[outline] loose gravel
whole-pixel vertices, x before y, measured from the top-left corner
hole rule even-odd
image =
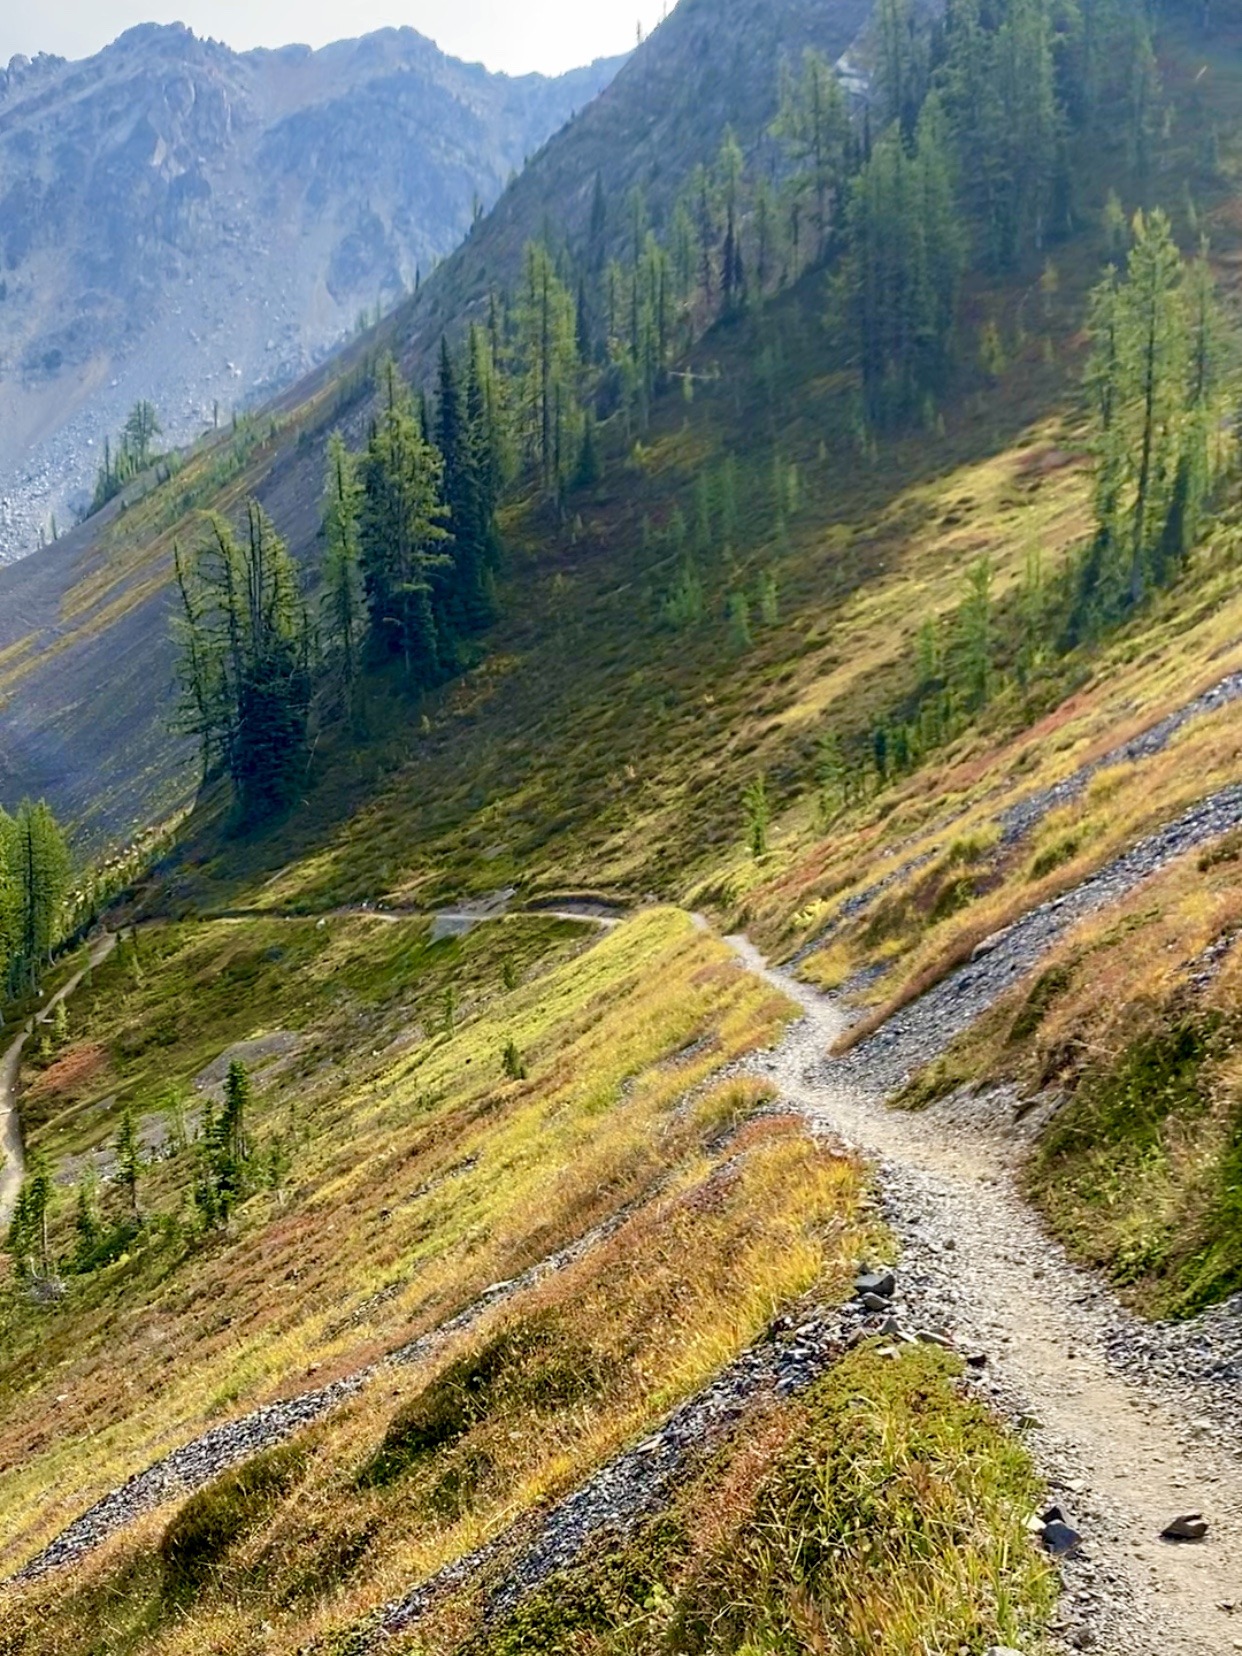
[[[433,1356],[450,1341],[467,1332],[496,1307],[569,1266],[622,1227],[638,1203],[628,1205],[569,1246],[553,1254],[510,1281],[496,1283],[466,1309],[424,1335],[349,1376],[285,1402],[272,1403],[216,1428],[175,1450],[97,1502],[9,1580],[18,1583],[37,1579],[57,1568],[72,1564],[143,1514],[172,1499],[193,1493],[227,1470],[284,1441],[363,1391],[378,1376],[394,1367],[414,1366]]]
[[[1052,811],[1079,800],[1096,774],[1113,767],[1154,757],[1165,750],[1174,736],[1193,720],[1216,712],[1242,698],[1242,670],[1226,676],[1208,690],[1140,734],[1080,768],[1062,781],[1027,795],[999,813],[992,821],[1000,831],[1000,848],[1009,851],[1026,839]],[[937,844],[902,863],[869,886],[842,901],[828,924],[800,947],[789,962],[795,967],[823,948],[843,925],[871,907],[880,897],[934,861],[944,847]],[[958,810],[940,825],[946,829],[964,813]]]
[[[973,1121],[961,1097],[915,1115],[885,1107],[895,1078],[916,1055],[932,1060],[961,1025],[952,1016],[910,1024],[899,1069],[887,1048],[870,1042],[842,1061],[827,1053],[848,1025],[843,1011],[784,973],[770,972],[746,939],[733,940],[741,959],[797,1000],[806,1015],[776,1051],[751,1062],[818,1129],[875,1161],[887,1221],[901,1244],[897,1317],[915,1328],[943,1336],[965,1354],[987,1359],[982,1389],[1020,1428],[1069,1521],[1085,1537],[1082,1555],[1066,1560],[1059,1632],[1065,1649],[1096,1649],[1104,1656],[1224,1656],[1242,1630],[1229,1606],[1242,1607],[1242,1448],[1236,1431],[1242,1402],[1242,1306],[1235,1302],[1181,1327],[1142,1324],[1122,1307],[1101,1280],[1073,1266],[1022,1198],[1012,1177],[1025,1145],[1005,1124],[1017,1111],[1013,1096],[980,1100]],[[1210,1523],[1205,1543],[1178,1546],[1159,1539],[1171,1518],[1201,1509]],[[1181,841],[1174,827],[1148,844],[1153,858]],[[1194,822],[1216,828],[1219,806],[1210,801]],[[991,984],[998,991],[1012,976],[1001,960]]]
[[[1071,925],[1126,895],[1177,858],[1242,825],[1242,784],[1234,784],[1190,808],[1180,817],[1139,842],[1072,891],[1034,909],[997,938],[985,956],[966,965],[888,1019],[884,1026],[842,1061],[842,1077],[884,1092],[895,1092],[919,1069],[941,1053],[952,1038],[967,1028],[1036,963]]]
[[[1069,777],[1046,789],[1035,792],[1006,809],[996,820],[1001,830],[1003,846],[1010,847],[1024,839],[1052,811],[1077,800],[1099,772],[1122,764],[1139,762],[1163,752],[1176,734],[1193,720],[1216,712],[1242,698],[1242,670],[1226,676],[1207,691],[1135,737],[1113,749],[1098,760],[1081,767]]]

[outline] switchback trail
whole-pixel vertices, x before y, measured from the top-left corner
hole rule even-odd
[[[4,1155],[0,1167],[0,1230],[8,1224],[21,1187],[25,1168],[23,1137],[17,1101],[18,1084],[24,1048],[37,1023],[46,1022],[57,1006],[72,996],[89,970],[102,963],[116,946],[116,936],[110,933],[94,943],[90,955],[90,968],[83,968],[58,990],[9,1047],[0,1061],[0,1151]]]
[[[1200,1416],[1221,1400],[1189,1380],[1173,1394],[1146,1387],[1111,1359],[1100,1336],[1123,1314],[1100,1281],[1072,1267],[1022,1199],[1012,1178],[1013,1147],[1002,1136],[945,1127],[934,1111],[919,1115],[889,1110],[884,1085],[868,1091],[864,1069],[827,1056],[846,1026],[845,1014],[814,990],[768,965],[747,939],[732,938],[740,960],[797,1002],[805,1015],[777,1049],[748,1063],[819,1130],[857,1148],[876,1163],[888,1221],[901,1243],[898,1316],[916,1329],[947,1333],[959,1350],[987,1354],[999,1396],[1017,1399],[1033,1420],[1028,1439],[1071,1524],[1084,1535],[1083,1558],[1069,1561],[1063,1615],[1071,1643],[1117,1656],[1213,1656],[1242,1648],[1242,1472],[1235,1437],[1215,1436]],[[1202,1509],[1211,1526],[1205,1543],[1178,1545],[1158,1539],[1172,1518]]]

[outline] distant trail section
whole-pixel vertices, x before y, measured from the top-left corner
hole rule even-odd
[[[1186,725],[1242,700],[1242,669],[1225,676],[1209,689],[1142,732],[1093,761],[1082,766],[1059,782],[1025,796],[999,813],[993,820],[1000,833],[1000,846],[1010,850],[1028,837],[1052,811],[1072,803],[1084,794],[1092,779],[1103,770],[1157,756]],[[790,963],[797,966],[824,947],[845,922],[865,911],[886,892],[932,862],[942,849],[939,843],[904,862],[866,888],[844,899],[826,926],[798,948]],[[944,824],[945,828],[963,813],[959,811]]]
[[[24,1048],[36,1025],[47,1022],[58,1005],[68,1000],[77,990],[89,970],[101,964],[114,950],[117,938],[110,932],[93,945],[89,956],[90,964],[75,975],[49,1000],[37,1016],[7,1049],[0,1063],[0,1150],[3,1154],[3,1163],[0,1167],[0,1230],[7,1226],[13,1213],[25,1173],[24,1144],[18,1105],[18,1085]]]
[[[1014,982],[1024,975],[1072,924],[1127,895],[1145,879],[1161,871],[1177,858],[1242,825],[1242,784],[1234,784],[1191,807],[1183,815],[1147,836],[1071,891],[1030,911],[999,937],[984,958],[965,965],[890,1018],[842,1061],[842,1076],[888,1091],[896,1090],[917,1070],[946,1048],[950,1039],[965,1030]]]
[[[387,906],[367,903],[343,906],[322,914],[254,908],[211,911],[201,918],[206,922],[238,922],[262,920],[319,924],[334,919],[363,918],[390,925],[421,921],[430,922],[434,940],[464,936],[479,925],[512,918],[550,919],[592,926],[605,931],[617,928],[631,912],[596,899],[566,899],[551,906],[510,907],[513,892],[502,892],[489,897],[439,909]]]

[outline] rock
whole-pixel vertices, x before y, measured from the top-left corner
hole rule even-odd
[[[984,1656],[1022,1656],[1022,1653],[1017,1651],[1013,1647],[1001,1646],[992,1646],[984,1654]]]
[[[886,1300],[891,1300],[896,1292],[896,1278],[891,1271],[881,1273],[863,1273],[855,1281],[855,1294],[860,1297],[870,1294],[878,1296]]]
[[[1207,1536],[1208,1526],[1199,1512],[1174,1518],[1162,1532],[1162,1539],[1178,1542],[1199,1541]]]
[[[895,1318],[890,1316],[878,1331],[880,1336],[889,1339],[895,1339],[904,1344],[915,1344],[915,1337],[902,1327]]]
[[[861,1303],[866,1310],[878,1313],[887,1312],[890,1308],[891,1304],[890,1300],[876,1293],[867,1292],[859,1296]]]
[[[929,1329],[918,1331],[918,1339],[921,1343],[934,1345],[947,1350],[953,1349],[952,1340],[945,1335]]]
[[[1054,1521],[1045,1525],[1042,1534],[1043,1546],[1055,1557],[1067,1557],[1073,1555],[1081,1548],[1082,1536],[1063,1521]]]
[[[976,1352],[967,1355],[965,1360],[969,1368],[976,1370],[982,1370],[987,1368],[989,1363],[988,1353]]]
[[[1012,928],[1005,928],[983,939],[975,948],[971,957],[972,962],[976,962],[985,958],[993,953],[1004,941],[1009,935]]]

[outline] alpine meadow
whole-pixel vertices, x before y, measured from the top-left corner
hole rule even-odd
[[[348,268],[455,232],[456,250],[386,284],[345,341],[290,383],[255,376],[190,422],[133,352],[75,468],[96,480],[0,577],[0,1656],[1226,1656],[1242,1639],[1242,7],[1219,0],[681,0],[621,65],[509,83],[442,58],[410,31],[241,59],[267,128],[312,95],[336,113],[309,137],[309,193],[271,187],[260,267],[236,272],[235,307],[279,278],[308,331],[324,324],[320,209],[342,177],[373,181]],[[25,306],[39,294],[36,230],[59,224],[55,178],[106,54],[82,67],[18,60],[0,84],[0,262]],[[137,101],[112,101],[100,169],[145,155],[163,182],[129,201],[153,296],[229,249],[244,199],[207,147],[170,213],[167,168],[191,165]],[[498,144],[528,158],[463,218],[452,203]],[[35,370],[0,355],[0,411],[26,409]],[[395,60],[443,85],[416,123]],[[179,31],[159,51],[218,66],[227,50]],[[51,498],[32,461],[10,524]],[[82,314],[112,303],[102,255]],[[11,99],[29,139],[5,139]]]

